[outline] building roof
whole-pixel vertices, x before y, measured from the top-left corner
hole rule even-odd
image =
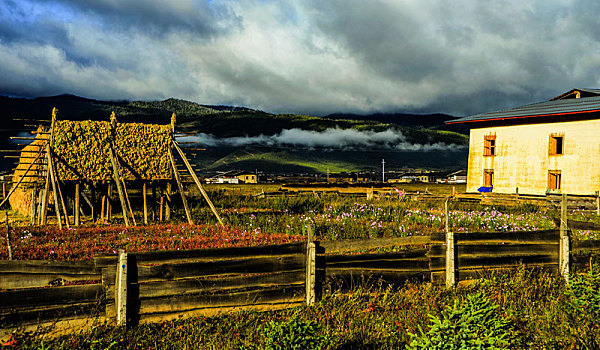
[[[447,124],[466,123],[471,123],[487,121],[510,120],[524,118],[547,117],[580,114],[595,113],[600,112],[600,89],[573,89],[548,101],[523,106],[510,109],[492,112],[470,116],[446,122]]]
[[[255,173],[249,171],[243,170],[231,170],[221,173],[220,173],[212,177],[213,178],[218,178],[235,177],[245,175],[255,175]]]

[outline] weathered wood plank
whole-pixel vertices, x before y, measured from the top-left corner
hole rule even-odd
[[[140,302],[140,314],[172,312],[182,312],[199,309],[208,308],[225,307],[249,305],[256,305],[275,302],[293,302],[303,300],[304,296],[304,285],[291,285],[265,289],[233,293],[205,295],[192,294],[177,296],[143,299]]]
[[[338,278],[347,279],[360,278],[364,280],[375,281],[379,279],[390,281],[406,280],[408,278],[427,276],[430,272],[428,268],[420,270],[404,271],[400,270],[380,269],[358,268],[325,268],[325,276],[329,278]]]
[[[317,254],[347,251],[358,250],[373,249],[385,247],[395,246],[418,245],[429,244],[431,240],[429,236],[412,236],[408,237],[383,238],[361,239],[349,240],[323,241],[317,242]]]
[[[598,252],[589,252],[589,251],[585,253],[580,252],[572,253],[571,256],[571,261],[573,266],[577,267],[578,270],[585,270],[589,271],[590,259],[592,259],[592,262],[597,260],[598,256]]]
[[[55,305],[47,307],[41,307],[25,309],[9,309],[0,311],[0,329],[12,325],[21,325],[26,322],[38,322],[41,320],[61,320],[67,318],[81,317],[85,318],[102,317],[103,308],[100,302],[96,301],[64,305]]]
[[[289,272],[261,275],[243,276],[239,276],[216,278],[194,278],[171,281],[158,281],[142,283],[138,285],[139,289],[139,298],[146,298],[196,293],[217,292],[221,293],[246,288],[262,288],[273,287],[279,285],[285,285],[300,284],[304,283],[304,271]],[[107,298],[114,298],[114,291],[109,290],[107,293]]]
[[[572,250],[593,250],[600,249],[600,240],[573,240],[572,243]]]
[[[455,248],[460,258],[469,256],[474,257],[491,257],[503,255],[526,254],[545,254],[558,257],[558,251],[559,248],[557,240],[556,244],[485,244],[457,245]],[[432,245],[428,255],[430,257],[445,257],[446,247],[442,245]]]
[[[489,275],[498,273],[501,274],[513,273],[517,271],[518,266],[503,267],[491,267],[472,269],[465,269],[457,271],[457,280],[462,281],[482,278]],[[540,270],[552,272],[558,272],[558,263],[552,264],[531,265],[529,268],[534,268]],[[443,271],[431,272],[431,281],[435,284],[445,284],[445,272]]]
[[[289,256],[233,259],[214,262],[197,262],[170,264],[164,264],[152,266],[137,266],[138,282],[143,282],[155,280],[173,280],[185,278],[197,277],[226,274],[248,274],[273,272],[294,271],[304,269],[305,265],[305,260],[303,255],[291,255]],[[112,281],[116,277],[114,269],[107,269],[106,281]]]
[[[600,224],[599,224],[592,222],[579,221],[568,219],[567,220],[567,226],[569,229],[580,230],[600,230]],[[554,223],[558,227],[560,227],[560,218],[553,218]]]
[[[269,256],[279,256],[295,254],[303,254],[306,242],[299,242],[297,243],[292,243],[276,245],[245,247],[236,247],[207,249],[185,250],[179,251],[175,250],[171,250],[148,252],[133,252],[127,254],[134,255],[138,264],[147,264],[165,262],[174,262],[180,260],[194,261],[224,259],[235,257],[239,258],[244,257]],[[97,254],[94,258],[95,264],[99,267],[111,266],[117,263],[117,254]]]
[[[202,316],[206,317],[219,315],[223,315],[235,312],[246,311],[271,311],[285,309],[300,306],[306,304],[302,297],[298,298],[279,302],[267,302],[259,304],[243,305],[238,305],[226,307],[222,306],[218,307],[188,310],[183,313],[178,311],[172,312],[162,312],[140,315],[139,319],[140,323],[152,323],[168,321],[179,318],[183,315],[186,317],[195,317]]]
[[[30,260],[0,260],[0,273],[6,273],[55,274],[65,274],[72,275],[79,274],[81,275],[100,274],[100,271],[96,269],[93,262],[83,261],[64,261]]]
[[[455,239],[458,244],[471,242],[492,243],[539,243],[541,244],[558,242],[560,235],[559,230],[542,230],[538,231],[525,231],[503,232],[460,232],[455,234]],[[432,243],[445,243],[445,235],[441,234],[431,236]]]
[[[321,258],[327,263],[341,262],[350,261],[358,261],[379,260],[386,259],[384,260],[405,259],[417,259],[426,257],[429,249],[417,249],[413,250],[409,250],[397,252],[388,253],[372,254],[355,254],[333,255],[326,255]]]
[[[83,275],[81,274],[35,274],[13,273],[2,273],[0,276],[0,290],[7,289],[37,288],[41,287],[60,286],[67,282],[90,281],[99,281],[101,277],[100,274]]]
[[[403,271],[411,271],[428,269],[429,265],[429,259],[425,257],[420,258],[406,259],[389,259],[367,260],[352,260],[342,261],[326,262],[326,269],[335,268],[350,268],[373,269],[385,269]]]
[[[557,257],[545,254],[534,255],[528,254],[525,255],[516,254],[512,255],[507,255],[492,257],[459,257],[457,260],[457,269],[472,268],[483,268],[507,266],[512,266],[522,264],[526,265],[533,264],[556,264],[558,261]],[[445,268],[445,258],[430,258],[430,269],[435,270]]]
[[[104,286],[100,284],[91,284],[87,285],[80,285],[45,288],[25,290],[12,290],[0,292],[0,310],[12,309],[20,307],[28,307],[47,305],[57,305],[79,303],[90,301],[94,301],[101,297],[104,293]]]

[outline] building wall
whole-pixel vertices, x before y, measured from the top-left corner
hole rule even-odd
[[[561,170],[560,192],[574,194],[593,194],[600,189],[600,120],[585,120],[535,124],[472,128],[470,134],[467,191],[474,192],[483,185],[485,169],[494,169],[493,192],[504,193],[514,193],[518,186],[518,192],[524,194],[545,194],[548,187],[548,170]],[[552,133],[564,133],[563,155],[548,155],[549,139]],[[484,156],[484,136],[496,133],[496,156]]]
[[[245,183],[257,183],[257,176],[253,174],[244,174],[246,175],[241,175],[237,176],[237,178]]]

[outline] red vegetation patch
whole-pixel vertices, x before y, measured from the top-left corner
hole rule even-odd
[[[95,253],[114,253],[121,249],[131,252],[167,250],[183,250],[264,245],[303,241],[303,236],[274,233],[269,234],[258,231],[247,231],[242,229],[229,227],[223,228],[217,225],[161,225],[125,228],[121,226],[114,227],[110,226],[91,228],[60,229],[51,227],[37,229],[27,228],[15,228],[11,230],[11,243],[13,255],[13,259],[26,260],[92,260]],[[0,259],[8,259],[8,254],[5,239],[0,247]]]

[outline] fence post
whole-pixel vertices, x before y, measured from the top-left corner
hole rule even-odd
[[[116,307],[117,325],[126,325],[127,305],[127,272],[128,268],[127,263],[127,253],[122,249],[120,249],[118,259],[116,274],[115,292],[116,298]]]
[[[455,240],[454,233],[449,231],[449,220],[448,199],[446,199],[445,204],[445,223],[446,245],[446,287],[454,287],[456,282],[455,265]]]
[[[5,212],[6,218],[6,233],[7,247],[9,260],[12,260],[12,249],[10,241],[10,228],[9,223],[8,212]]]
[[[316,260],[316,249],[315,244],[313,241],[313,228],[309,225],[307,228],[307,232],[306,259],[306,279],[305,283],[306,287],[306,304],[310,305],[314,304],[315,300],[315,278],[316,268],[315,264]]]
[[[597,215],[600,215],[600,191],[597,191],[595,192],[596,196],[596,207]]]
[[[561,275],[567,283],[569,282],[570,264],[570,238],[568,226],[567,215],[567,194],[562,194],[561,203],[561,218],[560,225],[559,258],[559,271]]]

